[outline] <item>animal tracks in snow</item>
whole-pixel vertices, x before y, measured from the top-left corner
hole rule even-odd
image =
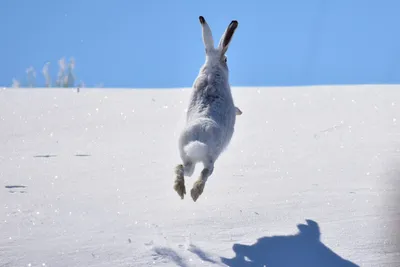
[[[155,224],[148,224],[148,227],[153,229],[154,237],[148,241],[143,243],[150,252],[151,258],[155,263],[158,262],[163,264],[172,263],[176,266],[184,267],[197,266],[202,266],[205,264],[212,264],[207,266],[226,266],[223,265],[219,256],[213,255],[205,252],[197,246],[191,243],[191,233],[186,233],[183,240],[176,242],[171,243],[172,239],[176,239],[176,236],[167,236],[159,225]],[[182,236],[178,237],[182,239]]]
[[[8,189],[17,188],[26,188],[26,186],[18,185],[7,185],[9,186],[5,186],[5,188],[10,188]]]
[[[152,254],[151,254],[153,261],[159,261],[164,263],[168,262],[172,262],[178,266],[182,267],[197,266],[197,264],[201,262],[202,264],[207,263],[212,265],[219,266],[223,264],[219,261],[219,257],[214,257],[205,252],[198,247],[192,244],[181,244],[177,245],[177,249],[174,249],[168,246],[161,246],[155,245],[153,241],[145,243],[146,246],[151,247]],[[190,256],[194,254],[196,256],[194,259]]]
[[[203,262],[207,262],[215,264],[219,264],[220,263],[213,259],[212,258],[212,257],[206,253],[196,246],[192,244],[190,244],[188,250],[189,251],[194,254],[198,256]]]
[[[8,191],[11,193],[26,193],[26,191],[24,190],[26,187],[27,186],[19,185],[6,185],[5,188],[10,190]]]
[[[168,260],[173,262],[178,266],[182,267],[186,267],[189,266],[184,258],[177,253],[177,252],[170,248],[164,247],[154,247],[153,250],[154,253],[153,258],[155,260],[159,260],[163,261]]]
[[[45,155],[36,155],[32,157],[39,158],[44,158],[57,157],[57,155],[43,154]]]
[[[59,155],[44,154],[42,155],[35,155],[32,157],[37,158],[49,158],[56,157]],[[78,154],[80,153],[73,155],[76,157],[89,157],[92,155],[88,154]]]
[[[320,131],[319,132],[314,134],[314,138],[317,139],[319,139],[322,134],[326,134],[325,135],[331,132],[333,132],[341,128],[345,127],[345,123],[342,121],[341,120],[340,124],[337,124],[333,126]]]

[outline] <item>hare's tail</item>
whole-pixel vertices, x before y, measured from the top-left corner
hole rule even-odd
[[[197,162],[204,161],[205,158],[208,153],[208,146],[205,144],[199,141],[192,141],[184,147],[184,152],[186,153],[187,157],[191,159],[192,162]]]

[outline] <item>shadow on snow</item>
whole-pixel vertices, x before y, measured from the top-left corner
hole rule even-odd
[[[351,262],[340,257],[320,241],[320,230],[318,224],[314,221],[310,220],[306,220],[307,224],[300,224],[296,226],[300,230],[296,235],[263,237],[258,239],[256,243],[252,245],[236,244],[233,245],[233,250],[236,254],[235,258],[229,259],[225,258],[221,258],[222,262],[227,265],[233,267],[254,267],[258,266],[279,267],[354,267],[359,266]]]

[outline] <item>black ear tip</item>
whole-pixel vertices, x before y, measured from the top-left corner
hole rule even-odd
[[[205,20],[203,16],[199,16],[199,20],[201,24],[204,24],[205,22]]]
[[[238,25],[239,24],[237,20],[233,20],[231,23],[231,25],[235,27],[235,29]]]

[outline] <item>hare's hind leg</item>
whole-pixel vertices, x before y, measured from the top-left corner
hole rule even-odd
[[[183,164],[184,172],[184,176],[186,176],[191,177],[193,173],[195,168],[195,164],[194,164],[190,161],[185,161],[184,166]]]
[[[210,164],[205,165],[203,171],[202,169],[201,175],[198,180],[194,183],[193,187],[191,190],[191,196],[194,202],[195,201],[196,202],[199,197],[203,192],[204,190],[205,184],[209,176],[213,173],[214,167],[214,163],[212,162],[208,163]]]
[[[175,167],[175,175],[176,175],[174,183],[174,189],[182,199],[184,198],[184,194],[186,194],[186,192],[184,180],[184,168],[182,164],[180,164]]]
[[[186,192],[184,178],[185,174],[186,176],[190,176],[193,174],[194,170],[194,164],[190,162],[186,162],[184,165],[180,164],[175,167],[175,173],[176,177],[174,183],[174,189],[182,199],[183,199]]]

